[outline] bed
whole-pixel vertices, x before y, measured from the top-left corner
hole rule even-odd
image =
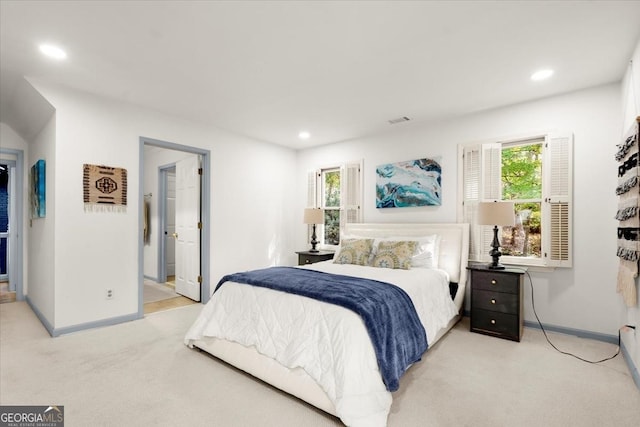
[[[346,426],[386,426],[392,400],[386,368],[381,364],[378,342],[374,339],[367,319],[341,306],[269,288],[238,283],[244,277],[240,272],[219,286],[185,336],[185,344],[206,352],[322,410],[340,418]],[[281,271],[310,270],[300,274],[322,275],[326,273],[394,284],[406,292],[415,307],[415,312],[424,327],[428,347],[434,346],[460,319],[465,291],[469,243],[469,224],[347,224],[342,239],[344,252],[337,252],[336,259]],[[384,242],[395,244],[400,241],[417,241],[411,248],[428,247],[426,265],[423,251],[419,263],[414,255],[409,269],[384,268]],[[372,241],[374,252],[363,267],[344,258],[349,244]],[[376,267],[371,266],[375,254]]]

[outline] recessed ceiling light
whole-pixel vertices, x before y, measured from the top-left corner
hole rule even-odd
[[[301,131],[298,135],[299,138],[305,140],[310,138],[310,133],[306,131]]]
[[[67,56],[66,52],[60,48],[56,46],[47,44],[43,44],[39,46],[40,51],[45,55],[52,58],[60,60],[65,59]]]
[[[554,74],[554,71],[550,69],[544,69],[536,72],[531,75],[531,80],[536,81],[538,81],[546,79],[550,77]]]

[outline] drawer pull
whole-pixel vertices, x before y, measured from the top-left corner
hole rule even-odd
[[[492,279],[491,282],[491,284],[495,285],[497,283],[495,279]]]
[[[496,323],[496,320],[495,319],[491,319],[490,323],[493,325],[497,324]]]
[[[495,299],[491,299],[491,303],[494,304],[496,304],[496,300]]]

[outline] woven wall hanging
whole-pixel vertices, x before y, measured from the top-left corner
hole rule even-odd
[[[636,306],[637,302],[636,277],[638,276],[638,262],[640,258],[640,175],[640,157],[639,140],[640,116],[637,120],[625,134],[621,143],[617,145],[618,149],[615,158],[618,163],[618,184],[616,188],[616,194],[618,198],[618,209],[615,217],[619,222],[617,232],[617,255],[619,259],[619,268],[617,280],[617,292],[621,294],[626,305],[630,307]]]
[[[83,164],[83,185],[84,205],[86,211],[121,212],[126,211],[127,199],[127,173],[126,169],[97,165]]]

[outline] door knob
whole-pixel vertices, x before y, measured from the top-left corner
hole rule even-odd
[[[177,239],[178,237],[178,233],[174,232],[173,234],[172,232],[172,236]]]

